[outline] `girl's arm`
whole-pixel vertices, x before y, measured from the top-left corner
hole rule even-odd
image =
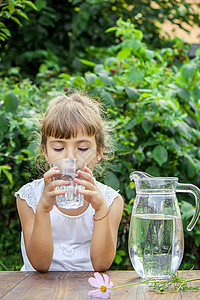
[[[85,200],[89,202],[95,210],[95,219],[102,219],[98,221],[94,221],[93,233],[91,243],[91,258],[93,266],[96,271],[104,271],[108,269],[112,263],[114,259],[116,251],[117,240],[117,236],[119,224],[122,216],[124,203],[122,198],[120,195],[114,199],[113,203],[110,207],[110,212],[108,213],[109,208],[107,203],[101,192],[95,184],[92,172],[89,168],[85,167],[84,171],[78,171],[78,173],[83,179],[75,179],[76,182],[84,186],[85,186],[85,190],[79,193],[84,194]]]
[[[116,198],[115,198],[113,203],[110,207],[110,211],[107,216],[101,219],[101,218],[107,214],[109,208],[105,206],[95,212],[95,219],[100,219],[102,220],[94,221],[93,233],[92,237],[91,246],[91,258],[93,266],[96,271],[104,271],[108,269],[111,265],[114,259],[116,251],[117,239],[118,230],[119,224],[121,220],[123,209],[124,203],[122,198],[120,195]]]
[[[21,222],[25,245],[27,256],[30,262],[34,269],[40,272],[47,272],[50,266],[53,254],[53,243],[52,239],[50,218],[49,213],[44,211],[38,208],[35,215],[34,214],[31,208],[27,205],[25,201],[18,196],[17,199],[17,206],[19,215]]]
[[[37,207],[35,216],[31,208],[27,205],[25,201],[18,196],[17,199],[17,205],[22,227],[25,245],[27,255],[30,262],[34,269],[40,272],[47,272],[50,266],[52,260],[53,252],[53,241],[52,237],[50,217],[50,213],[56,200],[56,196],[66,193],[64,190],[55,190],[56,185],[57,186],[65,185],[69,184],[65,181],[59,180],[53,181],[53,176],[59,173],[56,167],[54,167],[44,174],[44,182],[45,184],[44,189]]]

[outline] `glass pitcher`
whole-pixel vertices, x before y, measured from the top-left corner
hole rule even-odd
[[[164,278],[169,277],[178,270],[182,260],[184,248],[184,240],[182,223],[176,192],[188,192],[194,194],[196,201],[196,208],[195,213],[191,221],[187,227],[187,230],[191,231],[197,222],[200,214],[200,189],[191,184],[184,184],[178,183],[178,178],[174,177],[154,177],[146,173],[138,171],[135,171],[130,174],[130,179],[135,181],[136,195],[133,207],[130,225],[128,248],[129,248],[129,255],[133,266],[138,275],[144,278]]]

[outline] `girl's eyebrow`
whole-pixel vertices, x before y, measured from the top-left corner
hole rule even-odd
[[[50,144],[57,143],[65,143],[65,141],[64,140],[56,139],[55,140],[51,140],[50,143]]]
[[[78,140],[77,143],[88,142],[86,143],[91,143],[91,141],[86,139],[82,140]]]
[[[64,143],[67,141],[60,139],[54,139],[56,140],[52,140],[51,139],[50,144],[57,143]],[[84,142],[92,144],[91,143],[91,141],[86,139],[82,139],[84,140],[77,140],[76,143],[80,143]]]

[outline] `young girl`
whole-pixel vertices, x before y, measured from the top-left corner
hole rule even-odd
[[[69,95],[61,95],[51,101],[41,122],[41,147],[49,167],[43,178],[24,185],[15,195],[17,199],[17,206],[22,228],[21,248],[24,264],[21,271],[31,271],[36,270],[40,272],[55,271],[89,270],[104,271],[110,267],[115,256],[118,229],[123,210],[123,199],[115,190],[95,180],[92,172],[95,166],[100,160],[105,152],[107,133],[106,126],[101,116],[101,111],[97,102],[89,97],[76,93]],[[88,165],[82,170],[78,170],[79,179],[74,180],[86,188],[81,192],[84,196],[84,206],[74,209],[59,208],[56,203],[56,196],[61,195],[66,192],[56,188],[65,184],[63,180],[53,180],[53,177],[60,172],[56,167],[51,167],[54,160],[65,158],[76,158],[83,155]]]

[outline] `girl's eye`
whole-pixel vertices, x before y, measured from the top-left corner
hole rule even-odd
[[[54,148],[55,151],[61,151],[65,148]]]
[[[90,148],[80,148],[79,146],[78,150],[82,151],[86,151]]]

